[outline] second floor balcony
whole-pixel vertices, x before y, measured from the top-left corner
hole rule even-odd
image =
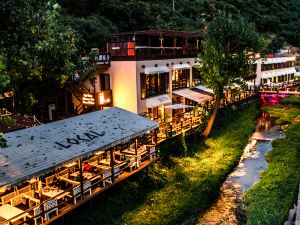
[[[203,33],[199,31],[193,32],[182,32],[166,30],[158,30],[154,31],[144,31],[132,32],[113,34],[111,42],[107,44],[107,50],[111,55],[113,60],[150,60],[159,59],[180,58],[184,58],[195,57],[201,50],[201,41],[203,37]]]

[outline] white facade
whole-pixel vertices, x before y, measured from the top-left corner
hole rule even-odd
[[[257,65],[256,72],[257,76],[255,80],[255,84],[256,86],[263,85],[267,85],[271,86],[282,85],[283,83],[287,83],[293,81],[296,73],[295,64],[295,60],[296,60],[295,56],[291,57],[281,57],[267,58],[263,58],[256,60],[255,64]],[[289,63],[289,65],[282,67],[281,65],[287,64],[285,63]]]
[[[163,96],[168,95],[172,100],[172,71],[180,69],[189,69],[189,87],[193,86],[192,85],[192,68],[195,63],[195,58],[182,58],[178,59],[151,60],[141,61],[112,61],[109,69],[105,72],[110,74],[111,78],[111,88],[113,91],[113,105],[127,110],[135,113],[139,114],[147,112],[147,100],[153,97],[142,99],[141,92],[141,74],[146,73],[152,73],[165,72],[169,69],[169,93],[164,94],[160,95]]]

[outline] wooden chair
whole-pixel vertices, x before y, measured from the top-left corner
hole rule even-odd
[[[22,188],[17,191],[18,194],[26,193],[30,191],[31,189],[31,185],[29,185],[27,186]]]
[[[74,204],[76,204],[78,199],[81,199],[81,188],[79,184],[78,186],[74,187],[73,190],[73,197],[72,195],[74,202]]]
[[[128,163],[129,168],[132,173],[132,168],[136,169],[136,159],[133,155],[133,157],[129,158]]]
[[[11,192],[13,193],[10,193],[6,195],[1,197],[1,201],[2,205],[4,205],[9,202],[11,201],[9,200],[15,197],[16,197],[16,192]]]
[[[56,176],[56,174],[50,176],[46,178],[45,177],[46,185],[47,186],[49,186],[52,182],[53,180]]]
[[[22,194],[20,194],[10,199],[10,203],[12,206],[16,206],[22,204],[23,204],[23,200],[24,198]]]
[[[41,208],[39,205],[37,208],[36,206],[33,210],[34,220],[35,225],[39,224],[38,221],[40,218],[41,220]]]
[[[63,177],[68,178],[68,169],[64,169],[66,170],[60,171],[57,175],[57,177]]]
[[[91,185],[91,181],[89,181],[91,180],[87,181],[83,183],[83,191],[85,196],[90,195],[92,194]]]
[[[44,203],[45,217],[46,220],[50,220],[51,219],[50,216],[51,213],[55,212],[55,215],[58,215],[58,203],[57,199],[53,199]]]
[[[111,178],[112,174],[110,170],[106,171],[102,174],[103,183],[103,187],[107,186],[105,185],[107,184],[111,184],[112,183],[112,179]]]
[[[155,146],[151,146],[149,150],[150,158],[150,160],[154,160],[156,157],[156,150]]]
[[[120,166],[114,166],[114,177],[118,177],[117,178],[119,177],[121,173]]]
[[[93,156],[95,157],[90,158],[88,161],[90,165],[96,166],[98,163],[98,156]]]

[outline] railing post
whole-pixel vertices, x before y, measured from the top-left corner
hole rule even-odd
[[[79,167],[80,181],[80,186],[82,199],[84,199],[84,195],[83,184],[83,174],[82,163],[82,159],[80,159],[79,162]]]
[[[114,179],[115,177],[114,174],[115,176],[114,165],[114,159],[113,155],[115,155],[113,153],[114,151],[112,147],[110,150],[110,163],[111,169],[112,173],[111,171],[112,175],[112,183],[114,183]]]
[[[135,138],[135,151],[136,163],[136,167],[138,167],[138,151],[137,142],[137,138]]]

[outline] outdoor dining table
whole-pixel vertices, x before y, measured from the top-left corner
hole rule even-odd
[[[111,169],[111,167],[104,165],[97,165],[96,167],[104,171],[107,171]]]
[[[92,178],[93,174],[88,172],[83,172],[82,176],[83,174],[83,178],[89,179]],[[78,176],[79,175],[79,171],[75,172],[71,174],[70,173],[70,177],[74,177],[74,178]]]
[[[131,155],[135,155],[135,150],[131,149],[125,149],[127,150],[123,150],[122,153],[130,154]]]
[[[46,191],[44,188],[42,191],[42,195],[46,196],[50,198],[56,197],[54,198],[59,199],[60,199],[70,194],[69,192],[66,192],[63,190],[55,188],[52,189],[48,190],[50,191]],[[38,192],[38,191],[39,190],[35,191]]]
[[[109,161],[105,159],[100,161],[99,160],[99,164],[109,165],[108,166],[110,165],[110,161]]]
[[[0,217],[6,220],[10,220],[11,218],[11,222],[14,222],[22,218],[25,220],[26,220],[26,216],[30,214],[26,213],[24,213],[24,211],[20,209],[9,204],[6,204],[0,207]],[[14,218],[13,220],[12,218]]]

